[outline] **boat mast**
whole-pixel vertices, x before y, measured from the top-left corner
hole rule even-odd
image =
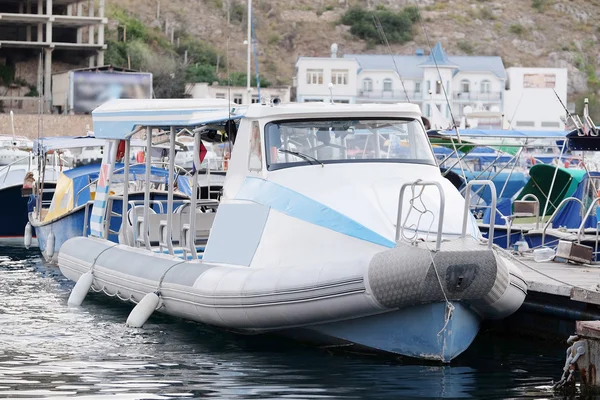
[[[252,0],[248,0],[248,6],[247,17],[248,21],[247,32],[247,47],[248,45],[247,52],[247,87],[248,97],[250,100],[251,86],[251,63],[252,41]]]

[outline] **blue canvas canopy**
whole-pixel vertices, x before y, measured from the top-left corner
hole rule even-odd
[[[572,201],[567,203],[560,209],[552,222],[553,228],[564,227],[571,229],[579,228],[581,224],[583,216],[596,194],[588,190],[588,186],[589,176],[586,174],[579,183],[576,190],[571,196],[582,200],[584,207],[583,211],[578,202]],[[592,214],[587,219],[584,225],[584,228],[597,228],[597,215]],[[600,172],[590,172],[591,177],[600,177]]]

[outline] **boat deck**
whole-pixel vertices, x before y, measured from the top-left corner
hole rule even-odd
[[[600,265],[578,264],[555,262],[538,262],[534,261],[532,256],[517,257],[523,263],[519,265],[528,284],[528,291],[566,297],[572,300],[592,304],[600,305]]]

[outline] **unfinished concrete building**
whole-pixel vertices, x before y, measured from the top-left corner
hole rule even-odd
[[[43,96],[45,110],[51,110],[51,73],[74,67],[87,66],[91,67],[104,65],[104,51],[106,47],[104,40],[105,27],[107,20],[104,16],[105,0],[0,0],[0,65],[4,60],[4,67],[12,70],[21,82],[33,83]],[[22,102],[32,101],[32,97],[16,96],[7,89],[0,97],[3,102],[18,100]]]

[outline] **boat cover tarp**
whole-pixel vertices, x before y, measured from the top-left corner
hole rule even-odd
[[[49,209],[44,219],[44,223],[67,213],[73,209],[86,203],[91,200],[90,183],[98,179],[100,170],[100,164],[91,164],[67,170],[61,173],[58,179],[54,195]],[[134,165],[130,167],[129,181],[141,181],[145,180],[145,165]],[[151,167],[151,181],[158,183],[167,183],[168,170],[155,167]],[[123,174],[123,164],[115,164],[115,182],[119,181],[118,176]]]
[[[496,214],[495,223],[496,226],[506,225],[506,220],[501,217],[504,216],[508,216],[512,214],[512,199],[509,197],[505,197],[498,199],[497,204],[496,210],[497,210]],[[491,209],[487,208],[484,213],[482,220],[483,224],[489,224],[491,219],[490,217],[491,213]]]
[[[578,186],[584,178],[585,174],[585,170],[575,169],[567,169],[548,164],[535,164],[529,171],[530,179],[515,200],[520,200],[528,194],[532,194],[536,196],[540,203],[540,215],[546,210],[546,215],[551,215],[562,200],[575,194]],[[556,169],[558,169],[553,187],[552,183]],[[551,185],[553,193],[549,194]],[[548,207],[546,208],[546,202],[548,202]]]
[[[600,136],[592,136],[588,134],[585,134],[583,130],[579,129],[576,129],[567,134],[568,146],[569,150],[584,151],[600,151]],[[600,127],[596,127],[596,129],[600,130]]]
[[[500,196],[502,189],[506,184],[502,197],[512,197],[528,183],[528,175],[522,172],[514,171],[511,174],[509,170],[497,172],[489,170],[483,173],[479,172],[471,172],[465,170],[463,174],[467,177],[467,182],[475,179],[482,180],[492,180],[496,188],[496,195]],[[486,187],[478,191],[482,187],[475,185],[472,189],[472,193],[476,193],[485,203],[487,206],[491,201],[491,191],[489,187]],[[463,173],[460,168],[453,168],[452,171],[459,176],[462,177]]]
[[[581,205],[577,202],[573,201],[568,202],[560,209],[552,222],[553,228],[564,227],[571,229],[579,228],[584,214],[586,213],[587,209],[593,200],[593,191],[591,192],[587,191],[587,182],[589,178],[586,173],[583,179],[579,184],[575,192],[572,196],[582,200],[584,204],[584,210],[581,209]],[[587,219],[584,228],[597,228],[597,216],[593,211]],[[591,177],[600,177],[600,172],[590,172]]]

